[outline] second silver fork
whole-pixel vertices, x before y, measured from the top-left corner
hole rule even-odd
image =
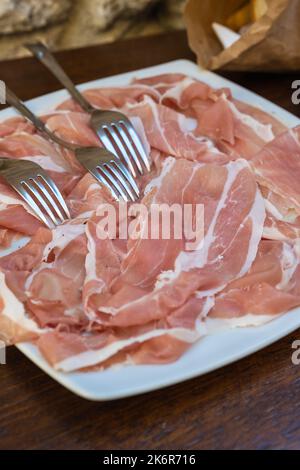
[[[92,106],[78,90],[49,50],[43,43],[38,42],[33,44],[27,44],[26,46],[39,61],[43,63],[69,92],[72,97],[81,107],[85,112],[89,113],[91,117],[90,122],[91,126],[95,131],[103,144],[109,151],[125,161],[133,176],[136,177],[137,173],[144,174],[144,170],[150,171],[150,163],[140,138],[127,116],[120,112],[107,110],[101,110]]]
[[[6,99],[8,103],[16,109],[36,127],[44,137],[74,152],[76,158],[97,180],[101,184],[107,187],[112,193],[116,200],[122,199],[127,202],[136,200],[139,196],[139,189],[131,174],[123,163],[113,154],[104,148],[96,147],[80,147],[65,141],[56,135],[48,129],[41,119],[31,112],[29,108],[6,86]]]

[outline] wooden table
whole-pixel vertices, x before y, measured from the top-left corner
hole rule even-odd
[[[163,390],[115,402],[97,403],[86,401],[73,395],[48,377],[14,348],[9,348],[7,355],[7,365],[0,367],[0,449],[223,449],[300,449],[300,366],[294,366],[291,361],[292,342],[300,337],[299,330],[264,350],[236,363],[204,376]],[[77,84],[89,80],[181,58],[194,59],[188,47],[184,33],[173,33],[165,36],[153,37],[59,53],[58,57]],[[23,59],[0,63],[0,78],[5,80],[24,100],[58,89],[59,85],[44,68],[31,59]],[[300,78],[297,74],[276,75],[242,74],[225,74],[230,78],[263,95],[296,114],[300,108],[291,103],[291,81]]]

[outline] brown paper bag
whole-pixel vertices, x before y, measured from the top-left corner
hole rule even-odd
[[[190,48],[196,53],[199,65],[212,70],[219,69],[235,71],[273,71],[300,70],[300,0],[267,0],[268,8],[267,13],[249,27],[239,40],[230,47],[224,50],[212,29],[212,22],[223,24],[230,15],[245,3],[245,0],[188,0],[185,11],[185,20],[187,25]]]

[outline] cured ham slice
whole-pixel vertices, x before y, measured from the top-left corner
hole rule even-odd
[[[260,185],[266,188],[273,193],[278,196],[277,201],[273,200],[273,205],[284,204],[283,211],[285,212],[289,211],[291,215],[300,214],[299,175],[300,177],[300,126],[299,126],[280,135],[254,156],[251,163],[255,172],[256,177]]]
[[[238,111],[251,117],[262,124],[268,125],[272,125],[272,130],[275,136],[288,129],[285,125],[273,116],[258,108],[233,98],[229,88],[214,89],[205,83],[180,74],[166,74],[133,81],[137,84],[143,84],[149,86],[153,86],[160,94],[160,102],[186,113],[191,116],[200,118],[207,109],[222,96],[230,100],[234,104]]]
[[[67,325],[80,324],[84,321],[81,304],[81,288],[85,274],[84,264],[86,252],[85,223],[73,221],[58,227],[52,231],[44,229],[40,229],[30,242],[20,249],[0,259],[0,266],[5,275],[6,281],[9,287],[19,299],[25,302],[27,311],[30,315],[41,328]]]
[[[288,200],[271,191],[264,186],[260,186],[262,194],[264,198],[266,209],[266,217],[263,235],[264,238],[272,240],[295,241],[300,237],[300,217],[294,209],[290,205]]]
[[[24,118],[20,117],[16,117],[5,120],[5,121],[0,123],[0,138],[3,138],[15,133],[25,132],[30,133],[35,133],[35,130],[32,124],[25,120]]]
[[[89,125],[90,116],[84,113],[80,112],[66,112],[62,113],[58,113],[46,118],[47,127],[53,132],[67,142],[84,146],[99,146],[99,139]]]
[[[59,227],[54,232],[52,241],[44,247],[43,256],[43,261],[30,275],[26,280],[27,300],[26,304],[29,311],[40,326],[44,328],[48,326],[54,327],[58,325],[62,327],[70,325],[84,325],[86,321],[82,308],[81,297],[81,288],[85,275],[84,262],[86,254],[86,240],[84,231],[86,227],[82,224],[73,224]]]
[[[287,222],[280,218],[279,219],[271,214],[272,213],[267,212],[263,234],[264,238],[272,240],[280,240],[289,242],[290,241],[297,241],[300,237],[300,220],[298,216],[296,222]]]
[[[42,261],[44,248],[51,240],[52,236],[50,230],[46,229],[43,227],[38,229],[34,235],[25,245],[18,248],[7,254],[0,257],[0,264],[1,270],[5,275],[5,279],[8,286],[19,299],[24,302],[26,300],[25,285],[26,280],[30,274]]]
[[[8,345],[18,343],[18,342],[34,340],[44,333],[33,320],[26,315],[24,306],[7,286],[4,274],[0,272],[0,339]]]
[[[73,218],[52,230],[46,229],[13,190],[0,180],[0,339],[11,345],[25,340],[35,342],[44,358],[58,371],[99,370],[118,364],[160,364],[175,361],[193,344],[215,328],[260,325],[300,305],[299,237],[300,233],[300,159],[300,127],[290,130],[262,110],[236,100],[228,88],[215,89],[204,83],[181,74],[167,74],[135,80],[130,86],[85,90],[85,98],[97,108],[123,111],[131,120],[152,160],[152,170],[137,180],[142,195],[139,204],[117,204],[108,190],[83,170],[72,152],[46,140],[29,124],[21,118],[12,118],[0,124],[0,155],[9,158],[29,159],[40,164],[56,182],[63,193]],[[96,146],[102,144],[89,125],[90,117],[71,99],[41,117],[48,128],[67,141],[78,145]],[[104,214],[112,209],[116,218],[113,233],[103,238]],[[153,207],[170,209],[154,223],[155,237],[152,232]],[[169,234],[164,236],[163,222],[167,218]],[[174,223],[179,212],[183,218],[178,225]],[[178,237],[178,227],[185,230]],[[183,224],[189,220],[189,231]],[[191,211],[185,219],[186,207]]]
[[[137,104],[127,106],[125,112],[133,118],[141,118],[147,139],[152,147],[164,153],[175,157],[206,162],[213,161],[224,163],[228,161],[228,156],[222,153],[215,148],[212,141],[202,136],[197,137],[194,133],[197,123],[195,120],[187,118],[182,114],[175,111],[163,105],[155,103],[151,98],[146,97],[143,101]]]
[[[299,278],[300,274],[299,261],[299,257],[296,250],[289,244],[279,241],[263,240],[260,244],[257,256],[253,264],[247,274],[241,278],[230,283],[221,293],[216,296],[215,303],[209,314],[209,318],[216,318],[224,320],[229,324],[236,326],[240,325],[243,326],[264,323],[277,315],[284,313],[300,304],[300,291]]]
[[[103,204],[107,203],[111,203],[114,201],[110,192],[105,187],[101,187],[95,180],[91,174],[87,173],[80,179],[67,198],[67,203],[72,217],[83,218],[87,220],[91,217],[96,209]]]
[[[91,104],[97,108],[106,109],[121,108],[128,103],[135,103],[141,101],[146,95],[151,97],[156,101],[158,101],[160,96],[158,91],[157,91],[152,87],[142,84],[134,85],[135,84],[124,87],[110,87],[98,89],[90,89],[83,92],[85,97]],[[57,108],[59,110],[82,111],[79,105],[78,105],[72,100],[67,100]]]
[[[244,160],[230,163],[226,166],[206,165],[180,160],[168,159],[161,175],[146,198],[146,204],[158,203],[162,200],[170,205],[179,200],[184,204],[203,204],[205,216],[205,235],[199,247],[190,252],[185,250],[181,240],[151,240],[154,251],[147,259],[145,254],[149,251],[150,241],[142,238],[133,243],[121,266],[121,275],[112,286],[113,295],[98,298],[99,320],[117,326],[132,325],[144,323],[146,319],[160,319],[176,308],[180,307],[197,290],[199,297],[205,297],[219,291],[230,281],[245,274],[253,262],[262,233],[265,214],[264,203],[249,167]],[[234,255],[237,244],[244,254],[238,257]],[[236,215],[231,219],[227,216],[232,213]]]
[[[295,240],[299,238],[300,230],[300,201],[298,187],[298,180],[300,173],[300,144],[299,140],[300,130],[300,126],[285,132],[278,136],[253,157],[251,164],[262,191],[265,201],[267,212],[267,217],[264,232],[264,237],[277,240]]]
[[[203,112],[198,121],[198,132],[206,135],[216,140],[221,149],[230,155],[234,158],[242,156],[243,157],[249,159],[254,155],[269,142],[273,140],[274,136],[271,125],[262,123],[251,116],[240,111],[238,109],[232,101],[228,100],[225,96],[221,96],[219,99]]]
[[[85,262],[86,276],[83,289],[83,302],[86,314],[92,319],[96,318],[95,312],[97,309],[97,296],[103,293],[106,293],[111,283],[120,273],[121,263],[126,253],[128,241],[117,239],[117,233],[115,239],[108,238],[104,239],[99,239],[97,232],[98,223],[102,220],[96,211],[89,220],[86,228],[87,244],[88,253]]]
[[[208,301],[194,297],[183,307],[176,310],[163,321],[148,323],[142,326],[132,327],[124,329],[110,329],[85,336],[55,331],[46,333],[39,338],[38,343],[40,350],[54,368],[65,372],[97,366],[103,368],[111,365],[111,360],[132,364],[149,364],[153,363],[160,364],[175,361],[194,342],[201,336],[201,329],[195,328],[196,321],[201,315],[205,316],[210,305]]]

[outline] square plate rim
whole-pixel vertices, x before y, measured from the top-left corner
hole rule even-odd
[[[151,384],[130,386],[126,386],[121,390],[102,391],[89,388],[83,384],[84,380],[79,380],[91,374],[99,376],[107,376],[108,381],[111,374],[118,374],[121,369],[111,369],[103,372],[71,373],[67,374],[61,373],[52,368],[42,357],[35,346],[30,343],[20,343],[16,345],[19,350],[52,378],[66,388],[80,397],[94,401],[103,401],[119,399],[140,394],[167,387],[205,374],[230,364],[258,351],[284,337],[300,327],[300,308],[297,308],[265,325],[258,327],[251,327],[240,329],[237,336],[243,337],[255,336],[257,341],[241,349],[233,355],[229,353],[213,363],[209,363],[200,370],[196,367],[186,371],[179,371],[172,376],[166,377],[168,369],[173,369],[182,359],[170,364],[156,366],[152,365],[139,366],[126,366],[122,368],[123,373],[129,367],[136,371],[147,370],[147,373],[158,368],[165,371],[162,378]],[[178,69],[182,72],[194,78],[201,80],[214,86],[227,86],[231,88],[235,97],[267,111],[289,127],[293,127],[300,124],[300,119],[291,113],[261,96],[234,82],[215,73],[202,69],[194,62],[184,59],[179,59],[173,61],[93,80],[76,85],[82,90],[96,86],[106,87],[113,86],[126,86],[131,78],[145,77],[161,73],[178,73]],[[26,101],[33,111],[41,113],[52,110],[58,103],[69,97],[68,92],[61,89]],[[213,335],[204,337],[201,341],[202,345],[217,338],[221,340],[229,336],[236,335],[236,330],[227,330]],[[0,120],[19,115],[11,107],[0,111]],[[116,84],[119,80],[123,84]],[[51,106],[48,105],[51,99]]]

